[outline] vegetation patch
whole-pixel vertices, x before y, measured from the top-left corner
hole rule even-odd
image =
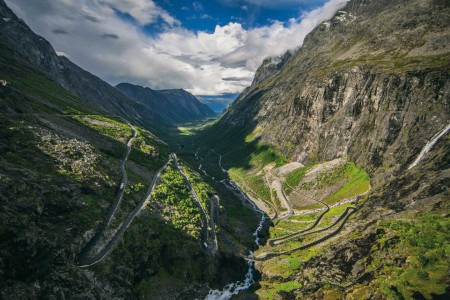
[[[271,283],[273,284],[263,286],[263,290],[264,292],[260,294],[262,300],[263,299],[275,299],[279,298],[278,295],[279,292],[290,292],[294,290],[302,288],[302,284],[296,281],[286,281],[288,282],[276,283]]]
[[[357,196],[362,194],[368,191],[370,187],[370,177],[364,170],[357,168],[353,162],[347,162],[343,167],[338,169],[336,178],[333,173],[328,179],[331,178],[331,181],[336,180],[343,176],[347,179],[343,186],[332,195],[325,199],[325,202],[329,204],[333,204],[348,198]]]
[[[133,133],[129,125],[125,123],[119,122],[115,120],[101,116],[94,115],[86,116],[82,116],[74,115],[73,118],[79,121],[98,132],[102,134],[113,138],[124,143],[126,143]]]
[[[286,175],[286,182],[289,187],[296,187],[310,169],[314,167],[316,165],[308,165],[310,166],[305,166],[297,169],[291,172]]]
[[[192,198],[184,180],[180,173],[175,169],[170,166],[161,174],[161,183],[158,184],[152,192],[154,201],[164,204],[162,211],[163,217],[167,220],[177,229],[181,229],[198,240],[200,238],[201,220],[200,212],[198,207]]]
[[[446,54],[429,56],[417,56],[415,57],[399,56],[386,59],[386,54],[381,54],[377,56],[369,55],[363,56],[350,60],[336,60],[331,66],[321,69],[315,73],[322,79],[326,74],[329,74],[345,68],[351,68],[357,66],[371,66],[380,68],[383,72],[405,72],[413,70],[444,67],[448,64],[449,55],[447,52]]]
[[[409,220],[395,220],[383,221],[380,226],[381,232],[376,245],[372,247],[372,261],[368,268],[377,274],[379,288],[384,295],[393,299],[410,299],[419,297],[418,295],[426,299],[431,299],[436,296],[445,294],[448,286],[448,272],[450,268],[450,218],[435,214],[428,214]]]
[[[262,128],[260,127],[258,127],[254,129],[252,133],[248,134],[245,138],[245,142],[248,143],[253,141],[257,138],[259,134],[262,130]]]
[[[214,193],[214,191],[212,187],[203,181],[200,175],[196,172],[194,172],[184,164],[179,163],[181,164],[180,165],[190,182],[199,199],[201,202],[206,214],[209,214],[209,210],[210,204],[209,195]]]
[[[250,157],[250,166],[253,168],[261,168],[265,166],[270,163],[275,163],[277,168],[283,165],[288,161],[286,159],[278,154],[272,146],[260,145],[258,145],[256,151],[251,154]]]
[[[233,168],[229,170],[229,174],[232,180],[238,183],[242,186],[249,192],[250,192],[264,201],[271,202],[270,189],[266,184],[264,180],[264,175],[251,175],[246,172],[242,169],[238,168]]]
[[[213,125],[218,122],[219,119],[213,118],[215,119],[209,119],[205,121],[199,122],[188,123],[178,126],[177,128],[180,134],[186,136],[192,135]]]

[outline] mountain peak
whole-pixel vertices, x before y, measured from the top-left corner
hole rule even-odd
[[[155,90],[145,87],[128,83],[121,83],[116,86],[119,90],[129,97],[149,107],[155,113],[170,124],[197,121],[205,118],[214,116],[215,114],[207,105],[203,104],[194,96],[188,92],[182,89],[173,89]]]

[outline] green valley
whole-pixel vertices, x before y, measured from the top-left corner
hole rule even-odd
[[[60,0],[52,1],[0,0],[0,299],[157,299],[161,300],[296,299],[346,300],[351,299],[448,299],[450,295],[450,184],[450,82],[449,3],[439,0],[375,0],[279,1],[188,1],[182,5],[173,1],[83,1],[82,5]],[[225,108],[219,116],[213,111]]]

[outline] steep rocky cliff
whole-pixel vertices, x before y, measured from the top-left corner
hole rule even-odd
[[[234,125],[249,125],[260,128],[261,142],[276,146],[279,151],[300,162],[310,162],[315,159],[328,160],[345,155],[370,169],[410,162],[427,139],[448,122],[450,85],[449,80],[449,29],[446,20],[449,8],[447,3],[440,1],[352,1],[331,20],[322,24],[306,37],[304,45],[284,63],[279,70],[275,69],[268,73],[265,64],[258,70],[253,84],[245,94],[237,100],[226,115],[222,118],[222,122]]]
[[[450,29],[448,19],[450,8],[448,1],[422,0],[407,1],[403,0],[352,0],[330,20],[321,24],[306,37],[302,47],[280,59],[267,59],[258,70],[252,85],[242,93],[218,123],[201,133],[198,142],[205,141],[223,155],[222,163],[236,174],[235,179],[255,197],[272,203],[273,209],[283,208],[283,202],[274,201],[274,192],[263,176],[273,176],[271,169],[290,160],[307,165],[287,176],[286,182],[292,181],[299,186],[288,186],[301,192],[295,200],[315,209],[322,205],[315,198],[324,193],[330,196],[331,184],[343,183],[341,171],[330,170],[307,182],[300,180],[310,170],[324,168],[325,162],[338,159],[354,162],[370,176],[370,191],[353,199],[355,214],[338,231],[343,230],[338,236],[298,251],[288,250],[302,245],[302,240],[311,241],[312,231],[279,247],[289,253],[275,255],[278,249],[269,243],[254,254],[262,260],[256,264],[262,275],[258,295],[270,299],[443,299],[449,295],[448,258],[449,198],[449,164],[450,146],[447,128],[450,120]],[[299,215],[270,229],[269,239],[298,230],[300,223],[321,222],[318,214],[308,218],[308,212],[297,211]],[[410,167],[426,144],[439,133],[445,131],[417,166]],[[327,214],[330,218],[344,207],[332,202],[337,192],[321,202],[338,205]],[[357,179],[352,187],[340,193],[353,193]],[[267,252],[275,253],[273,258],[267,258]]]
[[[188,122],[204,119],[215,115],[213,111],[209,107],[202,103],[191,94],[181,89],[161,90],[156,90],[126,83],[121,83],[115,87],[117,88],[130,98],[133,99],[146,106],[156,115],[162,120],[170,124]]]

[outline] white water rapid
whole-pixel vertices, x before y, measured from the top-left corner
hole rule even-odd
[[[245,281],[238,281],[227,285],[221,290],[210,290],[205,300],[227,300],[243,291],[248,289],[255,283],[254,276],[255,271],[254,266],[254,262],[248,259],[248,270],[245,277]],[[265,213],[257,207],[255,203],[248,197],[246,193],[241,190],[238,185],[231,180],[227,179],[219,181],[223,184],[229,189],[239,193],[252,207],[257,214],[261,216],[259,223],[257,228],[253,234],[255,238],[255,242],[256,246],[259,246],[259,232],[264,228],[264,224],[266,220]],[[209,150],[219,155],[219,166],[224,174],[229,172],[221,165],[222,156],[213,150]],[[199,164],[199,170],[201,171],[207,176],[218,182],[214,177],[207,174],[205,170],[202,168],[203,164]],[[194,153],[197,160],[201,161],[203,159],[199,156],[198,150]],[[249,257],[253,257],[253,252],[249,250]]]
[[[240,281],[226,285],[223,290],[210,290],[208,295],[206,296],[205,300],[226,300],[230,299],[234,295],[236,295],[240,292],[248,289],[255,283],[254,276],[255,269],[254,268],[254,262],[249,260],[248,265],[249,267],[244,282]],[[263,228],[266,218],[264,212],[259,209],[254,202],[250,200],[248,196],[231,180],[221,181],[229,188],[234,190],[240,193],[245,200],[252,206],[253,210],[261,216],[259,224],[257,228],[253,234],[255,237],[255,242],[256,246],[259,246],[259,239],[258,234]],[[253,257],[253,253],[251,250],[249,253],[249,257]]]

